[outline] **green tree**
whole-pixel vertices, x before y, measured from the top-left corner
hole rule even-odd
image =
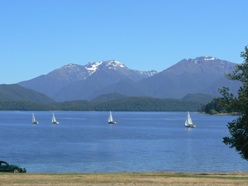
[[[248,49],[246,45],[245,50],[245,51],[241,53],[241,57],[243,57],[245,61],[241,64],[236,66],[236,67],[233,73],[228,74],[227,77],[231,80],[236,80],[241,82],[242,84],[237,93],[236,97],[229,93],[229,89],[225,88],[221,89],[220,93],[222,94],[223,98],[222,100],[227,104],[230,105],[228,106],[236,111],[237,107],[240,112],[240,113],[239,117],[231,122],[229,122],[227,126],[231,135],[228,137],[223,137],[223,142],[231,148],[235,148],[238,151],[242,158],[248,160]]]

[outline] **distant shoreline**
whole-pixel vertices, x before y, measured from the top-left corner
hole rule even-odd
[[[231,113],[224,113],[212,114],[208,114],[211,115],[224,116],[228,116],[229,115],[233,116],[237,116],[241,114],[237,112],[233,112]]]

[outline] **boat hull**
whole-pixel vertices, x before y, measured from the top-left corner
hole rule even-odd
[[[188,128],[195,128],[197,126],[195,125],[188,125],[184,127]]]

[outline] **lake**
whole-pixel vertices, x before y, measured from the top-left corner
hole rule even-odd
[[[64,172],[130,172],[165,171],[188,172],[248,171],[248,166],[247,161],[242,159],[235,149],[231,149],[222,143],[222,137],[230,135],[226,126],[228,122],[233,120],[236,116],[214,116],[202,114],[195,112],[191,113],[192,118],[197,127],[192,129],[185,129],[184,124],[187,114],[186,112],[113,112],[113,116],[117,123],[116,125],[109,125],[107,122],[109,112],[69,112],[55,111],[56,118],[61,123],[58,125],[51,125],[52,112],[44,111],[27,112],[23,111],[0,111],[0,159],[10,163],[24,166],[30,172],[51,172],[55,173]],[[39,124],[34,126],[31,122],[32,113],[34,113]]]

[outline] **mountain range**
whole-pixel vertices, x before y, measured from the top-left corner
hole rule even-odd
[[[218,89],[224,86],[230,87],[235,92],[238,88],[240,86],[238,82],[228,80],[224,75],[233,71],[236,64],[231,62],[212,57],[198,57],[194,59],[184,59],[169,68],[159,72],[153,70],[151,71],[142,71],[130,69],[120,62],[115,60],[102,61],[98,62],[91,62],[85,65],[71,64],[66,65],[45,75],[42,75],[33,79],[18,83],[20,86],[31,89],[46,95],[52,99],[60,102],[64,101],[79,100],[90,100],[102,95],[109,94],[113,94],[117,93],[123,95],[131,97],[135,96],[140,97],[140,96],[160,98],[175,98],[180,99],[189,94],[197,94],[201,93],[213,96],[219,96]]]

